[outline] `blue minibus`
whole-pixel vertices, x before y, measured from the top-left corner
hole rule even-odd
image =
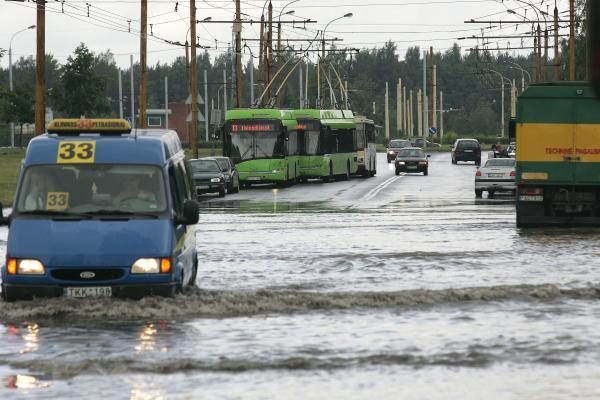
[[[1,268],[3,300],[10,301],[40,297],[118,297],[139,298],[149,295],[172,296],[195,283],[198,266],[194,227],[198,220],[199,207],[192,190],[191,172],[178,137],[174,131],[145,129],[132,130],[128,122],[120,119],[56,119],[49,124],[48,133],[36,137],[29,143],[19,176],[11,214],[5,217],[0,213],[0,224],[9,227],[5,263]]]

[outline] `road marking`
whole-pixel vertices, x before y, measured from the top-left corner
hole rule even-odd
[[[367,201],[372,199],[380,192],[391,184],[405,175],[405,173],[400,174],[402,175],[397,176],[393,176],[389,178],[385,181],[377,186],[366,194],[361,200],[362,201]]]

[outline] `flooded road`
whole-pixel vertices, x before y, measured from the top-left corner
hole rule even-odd
[[[474,164],[451,165],[449,154],[432,154],[429,175],[396,175],[380,153],[377,177],[322,184],[318,180],[288,188],[255,187],[224,198],[204,196],[197,236],[200,264],[196,289],[174,299],[114,300],[42,300],[0,305],[0,398],[58,399],[63,398],[174,399],[591,399],[600,398],[600,331],[596,328],[600,317],[600,272],[596,268],[600,230],[578,229],[519,230],[515,226],[514,199],[508,196],[474,199]],[[4,258],[7,230],[0,228],[0,253]]]

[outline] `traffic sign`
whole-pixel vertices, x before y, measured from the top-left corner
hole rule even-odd
[[[433,136],[437,134],[438,132],[437,128],[435,127],[431,127],[430,126],[429,131],[430,136]]]

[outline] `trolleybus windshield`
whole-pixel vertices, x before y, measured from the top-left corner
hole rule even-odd
[[[285,156],[284,145],[284,139],[281,134],[281,126],[279,121],[246,121],[242,122],[234,121],[229,126],[231,137],[231,157],[237,161],[242,161],[265,158],[276,158]]]

